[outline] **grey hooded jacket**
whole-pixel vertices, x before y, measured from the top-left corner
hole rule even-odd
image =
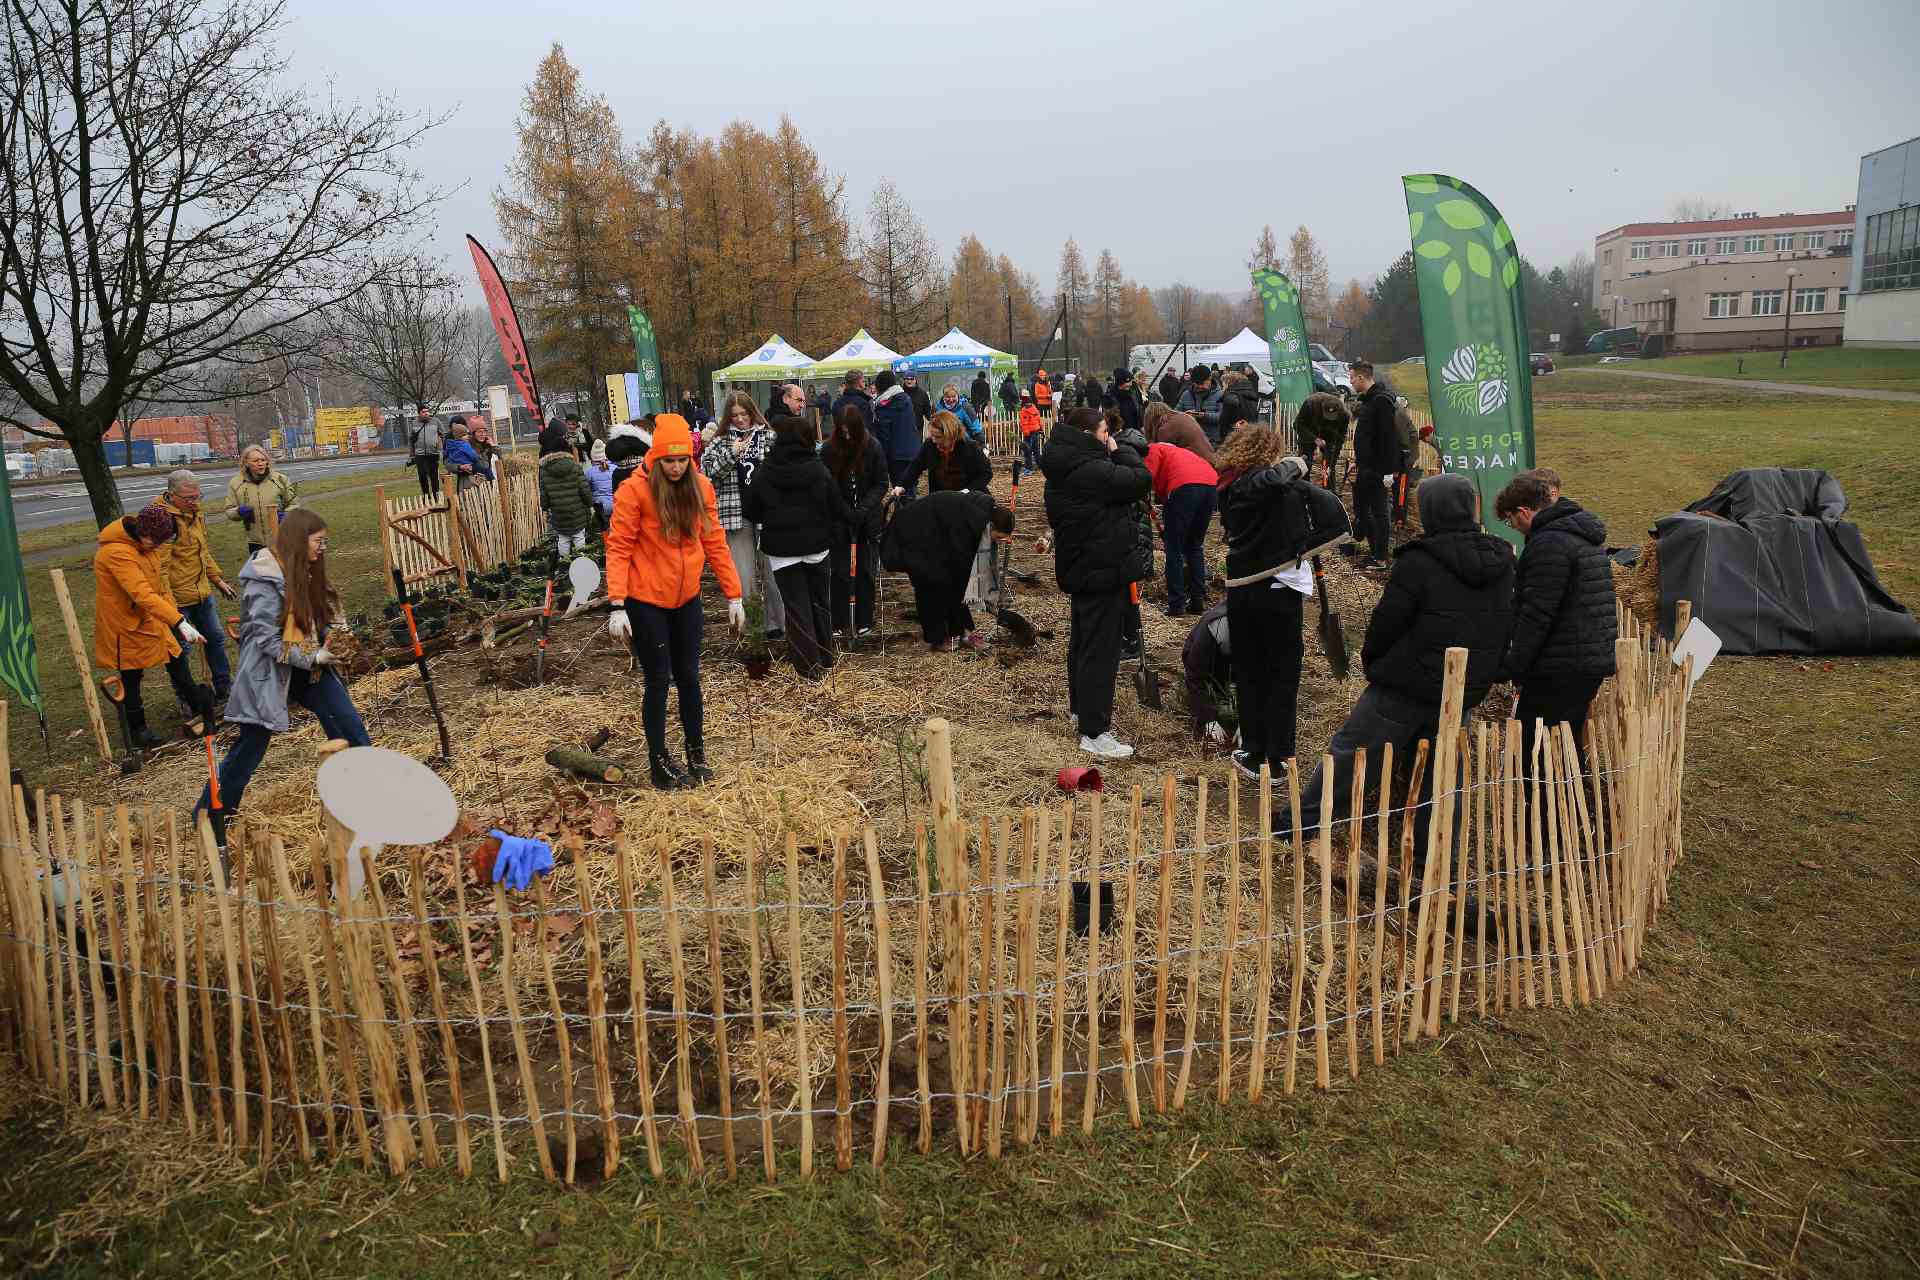
[[[273,732],[287,732],[289,689],[293,667],[312,670],[314,649],[284,642],[285,585],[283,573],[270,548],[259,551],[237,575],[241,588],[239,653],[225,715],[226,721],[259,726]]]

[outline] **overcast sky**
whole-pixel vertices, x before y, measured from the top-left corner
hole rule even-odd
[[[1245,291],[1244,257],[1265,222],[1281,236],[1305,222],[1326,252],[1335,284],[1378,272],[1409,246],[1398,175],[1435,170],[1473,182],[1505,213],[1521,248],[1543,271],[1622,222],[1664,217],[1673,198],[1704,195],[1764,213],[1837,209],[1854,200],[1859,155],[1920,134],[1920,4],[1912,0],[1686,3],[1257,5],[1114,1],[1098,6],[986,1],[934,6],[501,0],[296,0],[285,42],[297,75],[346,97],[385,89],[419,110],[457,109],[420,156],[429,179],[450,188],[437,243],[464,273],[463,233],[498,241],[490,200],[515,143],[513,123],[525,86],[553,40],[611,102],[630,140],[660,119],[710,135],[739,118],[770,130],[786,111],[846,186],[857,219],[877,179],[891,175],[947,254],[969,232],[1052,286],[1060,244],[1072,234],[1091,258],[1108,247],[1136,280]]]

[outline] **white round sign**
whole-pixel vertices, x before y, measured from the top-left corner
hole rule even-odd
[[[319,767],[316,784],[324,808],[364,845],[423,845],[442,839],[452,831],[458,818],[458,804],[445,782],[426,765],[401,753],[379,747],[358,747],[336,752]]]

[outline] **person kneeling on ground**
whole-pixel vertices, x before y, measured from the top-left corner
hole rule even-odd
[[[995,503],[990,494],[979,490],[940,490],[919,499],[897,500],[883,537],[882,558],[889,571],[908,573],[924,639],[934,652],[951,652],[961,647],[976,651],[986,648],[965,602],[966,588],[988,524],[1003,535],[1013,531],[1013,513]]]
[[[96,664],[119,673],[132,748],[148,749],[162,745],[165,740],[149,732],[140,686],[146,669],[164,662],[175,696],[197,715],[212,715],[213,690],[194,681],[183,645],[202,643],[204,637],[183,615],[169,595],[159,549],[176,535],[175,517],[157,501],[134,515],[109,523],[100,531],[93,566],[96,590],[94,634]]]
[[[557,541],[557,554],[564,562],[577,550],[584,550],[587,530],[593,508],[591,490],[584,471],[563,435],[543,432],[540,438],[541,455],[538,466],[540,507],[546,512]]]
[[[1231,637],[1227,601],[1223,600],[1207,610],[1193,626],[1183,646],[1182,659],[1192,732],[1217,748],[1226,746],[1232,737],[1223,706],[1232,692]]]
[[[817,436],[811,421],[789,413],[774,419],[775,442],[742,497],[744,518],[759,528],[760,542],[786,607],[786,635],[793,664],[803,677],[816,680],[834,665],[832,617],[829,600],[829,552],[854,517],[816,448]]]
[[[1299,457],[1280,457],[1284,444],[1274,428],[1248,424],[1229,435],[1220,452],[1222,525],[1227,541],[1228,610],[1232,628],[1240,639],[1233,671],[1242,745],[1233,762],[1243,776],[1257,780],[1263,762],[1278,779],[1295,754],[1298,692],[1304,654],[1303,605],[1315,586],[1307,555],[1348,534],[1346,515],[1336,496],[1306,480],[1307,462]]]
[[[1068,656],[1069,699],[1083,751],[1102,758],[1124,759],[1134,750],[1110,732],[1122,637],[1133,614],[1128,588],[1137,579],[1139,539],[1134,517],[1136,506],[1151,490],[1152,478],[1138,452],[1116,441],[1099,411],[1079,408],[1053,427],[1042,460],[1045,506],[1053,534],[1057,586],[1070,597],[1071,625]]]
[[[676,414],[657,415],[646,473],[619,489],[606,542],[606,576],[610,608],[609,633],[632,646],[644,674],[643,718],[653,784],[665,790],[707,782],[713,775],[705,760],[699,656],[703,627],[699,585],[703,566],[710,564],[727,600],[729,624],[736,631],[744,630],[746,618],[740,583],[720,521],[712,483],[693,468],[692,434],[684,418]],[[668,682],[678,689],[688,768],[683,772],[668,754],[666,739]]]
[[[1525,758],[1531,760],[1537,720],[1551,726],[1568,722],[1578,740],[1584,730],[1590,705],[1602,682],[1615,671],[1614,648],[1617,624],[1611,566],[1605,551],[1605,524],[1568,498],[1554,499],[1545,478],[1524,473],[1508,483],[1495,500],[1495,515],[1526,538],[1515,576],[1512,628],[1499,678],[1519,684],[1520,694],[1513,714],[1523,727]]]
[[[1293,428],[1298,454],[1312,466],[1324,467],[1325,487],[1335,488],[1338,462],[1353,416],[1340,396],[1324,392],[1314,392],[1307,396],[1296,413]],[[1315,464],[1316,448],[1324,461]]]
[[[1355,754],[1391,743],[1397,770],[1411,761],[1416,743],[1438,732],[1447,648],[1462,647],[1468,651],[1462,719],[1485,698],[1500,668],[1511,616],[1514,561],[1509,545],[1480,529],[1478,492],[1465,476],[1446,474],[1426,479],[1418,492],[1424,535],[1400,548],[1384,593],[1369,622],[1361,654],[1368,686],[1328,745],[1335,764],[1336,815],[1347,811]],[[1302,793],[1302,836],[1311,839],[1321,822],[1322,766],[1317,766]],[[1417,839],[1424,842],[1426,822],[1417,820]],[[1276,827],[1285,831],[1291,820],[1283,813]],[[1378,779],[1377,760],[1367,776]],[[1334,817],[1336,830],[1347,818]]]
[[[240,573],[241,603],[239,654],[225,719],[241,729],[217,771],[221,808],[212,811],[209,788],[203,788],[194,813],[208,812],[217,841],[225,848],[225,814],[238,807],[275,734],[289,731],[289,704],[300,703],[315,715],[328,739],[342,739],[355,748],[372,742],[326,647],[326,634],[341,614],[340,598],[329,582],[326,563],[327,525],[317,513],[296,508],[281,523],[273,546],[254,555]]]

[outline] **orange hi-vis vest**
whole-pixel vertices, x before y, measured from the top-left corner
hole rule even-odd
[[[1037,379],[1034,388],[1034,395],[1038,404],[1044,406],[1050,405],[1052,397],[1052,390],[1049,382],[1045,378]]]

